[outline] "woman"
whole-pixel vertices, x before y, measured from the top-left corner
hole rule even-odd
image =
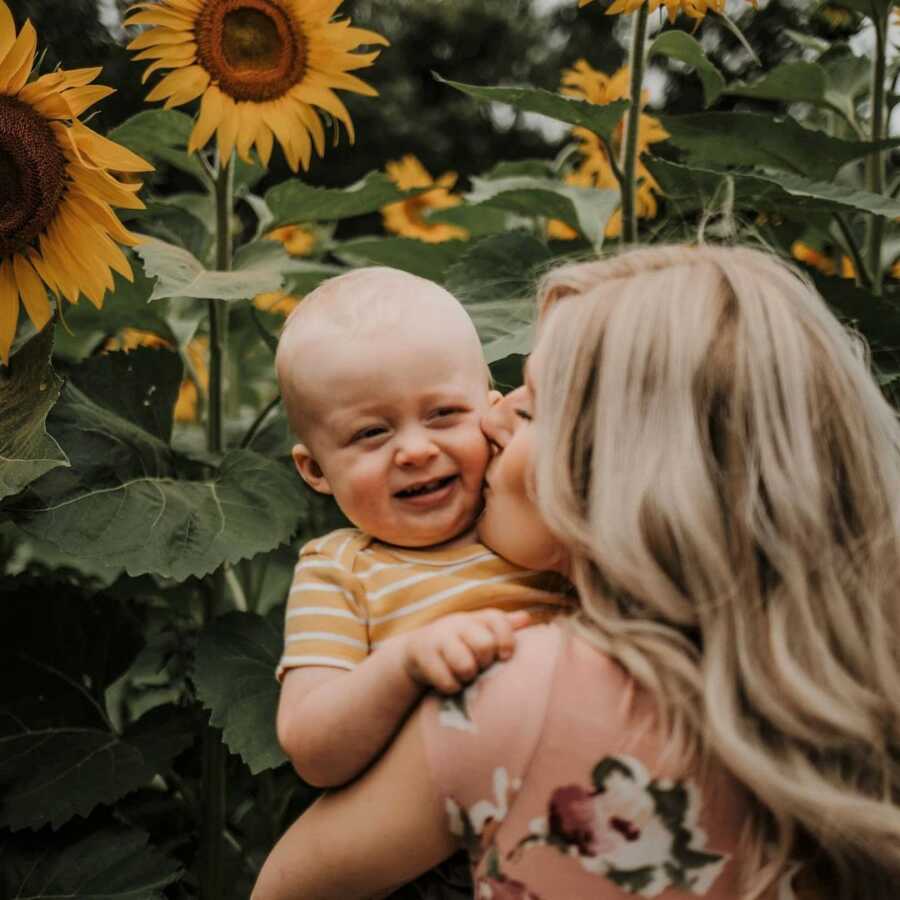
[[[867,371],[863,355],[806,282],[769,254],[741,248],[665,247],[632,251],[611,260],[563,267],[548,275],[540,292],[541,328],[524,385],[491,411],[483,427],[495,447],[479,531],[484,541],[517,564],[564,573],[577,588],[580,610],[573,619],[521,633],[513,660],[490,670],[456,700],[426,699],[382,759],[361,780],[323,799],[284,836],[261,873],[254,900],[370,897],[406,881],[465,845],[474,860],[477,898],[532,900],[645,897],[768,900],[802,897],[872,900],[895,896],[900,870],[900,633],[895,599],[900,560],[900,424]]]

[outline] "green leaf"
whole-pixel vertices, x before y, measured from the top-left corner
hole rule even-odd
[[[621,120],[629,105],[628,101],[622,100],[605,105],[600,105],[550,92],[539,88],[524,87],[478,86],[465,84],[445,79],[435,73],[437,80],[482,101],[502,103],[524,111],[538,113],[572,125],[584,127],[608,141]]]
[[[0,846],[0,895],[11,900],[148,900],[163,900],[163,889],[177,880],[181,873],[181,864],[148,845],[148,835],[135,829],[107,828],[73,842],[45,838],[40,842],[11,839]]]
[[[447,273],[446,287],[461,300],[472,317],[482,341],[487,362],[492,363],[513,354],[525,355],[531,350],[534,315],[534,290],[537,276],[553,257],[547,245],[524,232],[508,232],[488,237],[472,244],[465,254]]]
[[[249,266],[237,271],[224,272],[208,270],[187,250],[154,238],[146,238],[135,250],[143,258],[146,274],[158,279],[151,295],[151,300],[173,297],[185,297],[201,299],[241,300],[250,298],[259,293],[281,289],[282,279],[280,273],[263,266]]]
[[[313,262],[294,259],[284,277],[284,284],[283,289],[289,293],[301,297],[310,292],[325,280],[340,274],[346,270],[340,267],[318,262]]]
[[[670,30],[659,35],[649,47],[648,56],[661,55],[684,63],[694,68],[702,83],[706,107],[713,104],[724,90],[725,84],[723,76],[707,57],[700,43],[686,32],[678,30]]]
[[[177,353],[157,348],[139,347],[132,351],[110,353],[89,358],[71,372],[72,382],[89,396],[99,400],[105,408],[138,426],[151,435],[165,442],[171,439],[174,407],[183,377],[183,366]]]
[[[403,193],[383,173],[371,172],[360,182],[343,189],[333,189],[310,186],[299,179],[291,179],[273,187],[265,194],[265,201],[275,219],[268,227],[273,228],[283,225],[319,221],[334,221],[375,212],[388,203],[399,201],[422,192],[422,189]]]
[[[133,270],[134,282],[129,282],[116,273],[114,289],[106,295],[103,307],[99,310],[87,301],[66,308],[65,314],[66,322],[72,330],[71,336],[64,328],[58,328],[55,335],[54,354],[70,361],[78,361],[94,353],[104,338],[118,333],[127,327],[151,332],[174,344],[176,339],[159,306],[150,305],[149,301],[154,282],[144,274],[142,262],[137,258],[132,256],[129,261]]]
[[[352,265],[380,265],[394,267],[431,280],[442,281],[448,268],[464,254],[469,245],[467,241],[455,240],[429,244],[415,239],[400,237],[392,237],[380,239],[365,238],[346,242],[334,248],[333,255]]]
[[[190,174],[202,182],[209,180],[201,164],[194,155],[189,155],[185,150],[193,125],[193,118],[176,110],[153,109],[140,112],[109,132],[109,139],[122,144],[147,159],[165,162]]]
[[[12,357],[8,368],[0,368],[0,500],[18,493],[30,483],[54,468],[68,465],[68,459],[55,440],[48,434],[45,426],[48,413],[58,399],[61,383],[49,363],[53,340],[53,328],[48,326],[24,346]]]
[[[14,829],[59,826],[75,816],[88,816],[97,805],[111,803],[146,784],[194,739],[195,728],[182,711],[172,708],[154,711],[121,734],[114,732],[105,710],[105,689],[131,665],[143,643],[140,624],[117,599],[102,594],[89,598],[62,582],[49,590],[28,579],[10,579],[3,589],[0,610],[0,746],[0,825]]]
[[[891,219],[900,216],[900,201],[843,185],[814,181],[798,175],[783,173],[771,176],[755,173],[723,172],[705,168],[685,166],[650,157],[644,159],[668,199],[683,211],[712,208],[727,182],[731,183],[735,207],[757,211],[761,210],[780,213],[788,218],[806,218],[810,213],[862,211]]]
[[[559,219],[579,231],[590,241],[600,246],[607,221],[619,204],[619,195],[617,191],[612,191],[570,186],[557,181],[526,176],[491,179],[472,178],[473,189],[466,197],[468,204],[489,206],[532,217],[537,216]]]
[[[253,774],[276,767],[287,760],[276,739],[275,720],[279,690],[274,674],[282,649],[282,635],[263,618],[254,614],[234,612],[216,620],[201,633],[197,649],[194,680],[200,700],[211,712],[211,724],[223,730],[224,739],[230,750],[240,755]]]
[[[788,102],[804,102],[819,103],[824,102],[828,80],[824,69],[816,63],[804,62],[791,62],[778,65],[759,79],[750,83],[736,82],[726,88],[725,93],[757,99],[777,100]]]
[[[796,172],[815,180],[827,181],[832,179],[843,165],[877,150],[900,146],[900,139],[892,139],[875,144],[843,140],[803,127],[795,119],[743,112],[713,113],[659,117],[663,126],[669,133],[669,141],[685,153],[684,163],[710,163],[718,167],[733,166],[756,166]]]
[[[856,122],[856,108],[859,100],[870,91],[871,77],[871,62],[868,58],[854,54],[848,47],[838,45],[822,56],[818,61],[826,73],[828,82],[825,94],[825,101],[839,110],[851,122]]]
[[[475,239],[507,230],[507,216],[503,210],[490,208],[482,206],[477,208],[466,204],[462,204],[457,206],[429,212],[424,218],[430,223],[445,223],[467,229],[469,239]]]
[[[304,498],[298,477],[285,466],[250,451],[236,450],[227,453],[215,475],[203,480],[182,480],[150,467],[126,479],[86,480],[60,489],[45,478],[33,483],[25,500],[14,510],[13,517],[24,532],[48,539],[67,553],[103,558],[111,565],[121,566],[132,576],[149,573],[178,580],[208,575],[226,561],[234,563],[274,548],[290,538],[302,515]]]

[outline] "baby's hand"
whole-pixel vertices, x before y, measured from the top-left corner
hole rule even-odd
[[[515,642],[514,631],[531,623],[528,611],[505,612],[495,609],[485,609],[476,612],[451,614],[409,634],[406,645],[405,664],[407,673],[416,682],[430,686],[445,694],[454,694],[496,660],[507,660],[513,653]]]

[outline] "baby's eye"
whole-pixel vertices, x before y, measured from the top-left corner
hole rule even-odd
[[[444,418],[465,412],[462,408],[456,407],[441,407],[434,411],[433,417],[438,418]]]
[[[517,416],[522,419],[526,421],[532,421],[532,417],[531,413],[524,409],[516,408],[514,411]]]
[[[351,442],[355,442],[373,438],[385,433],[385,429],[381,426],[371,426],[361,430],[354,435]]]

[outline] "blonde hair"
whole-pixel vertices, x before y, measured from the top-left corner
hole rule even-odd
[[[677,753],[719,760],[753,793],[755,809],[744,836],[746,900],[761,897],[794,861],[807,862],[833,898],[885,898],[900,875],[900,637],[897,602],[900,573],[900,424],[867,369],[862,342],[843,329],[805,278],[771,254],[746,248],[666,246],[635,250],[610,259],[560,267],[546,276],[540,288],[542,357],[538,372],[536,490],[541,514],[572,553],[572,579],[580,595],[580,627],[655,696]]]

